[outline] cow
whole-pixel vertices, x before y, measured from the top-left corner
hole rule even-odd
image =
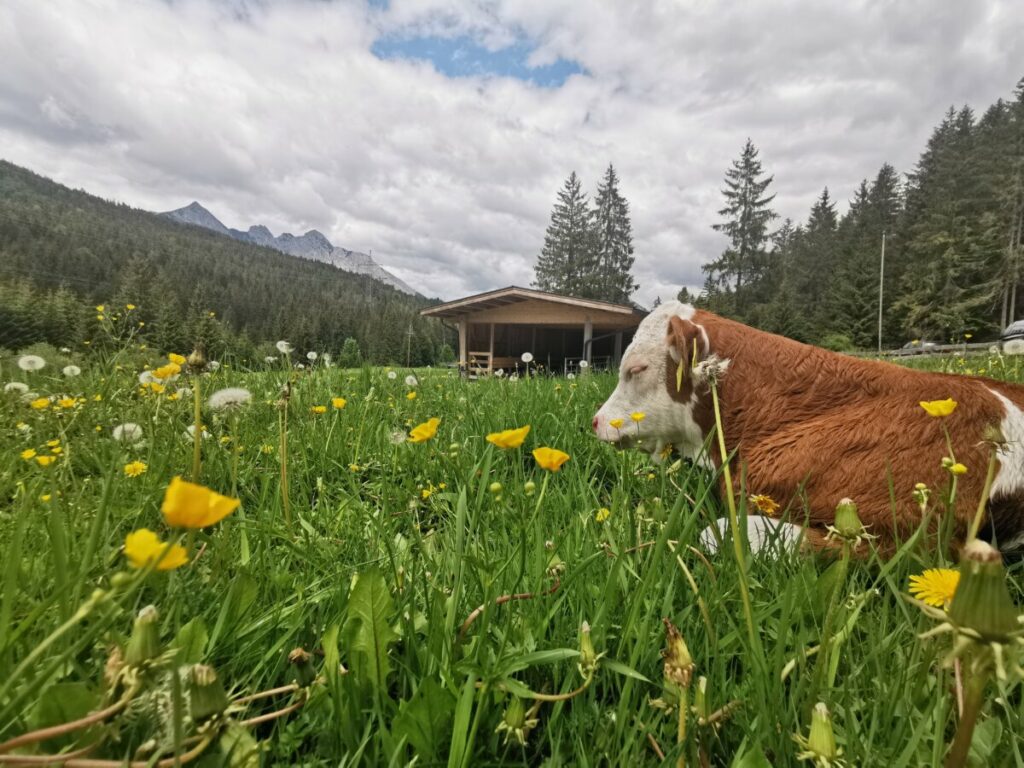
[[[964,539],[982,493],[992,450],[996,450],[997,464],[981,535],[1007,553],[1024,548],[1024,386],[983,378],[912,370],[895,364],[851,357],[764,332],[679,302],[665,302],[643,319],[622,358],[617,386],[592,420],[596,437],[621,448],[637,447],[659,457],[671,447],[682,456],[721,466],[716,438],[704,451],[715,426],[712,385],[717,393],[727,456],[732,454],[731,472],[735,490],[777,502],[788,514],[784,529],[801,524],[803,544],[818,548],[834,546],[826,535],[840,498],[854,498],[861,518],[882,551],[890,551],[919,527],[922,512],[914,491],[919,482],[931,489],[932,508],[940,507],[939,494],[949,484],[947,433],[957,463],[967,466],[966,473],[958,476],[953,526],[954,544]],[[955,410],[945,418],[931,417],[918,403],[949,398],[957,402]],[[754,529],[762,537],[767,526],[760,520]],[[630,415],[643,412],[642,420],[632,422]]]

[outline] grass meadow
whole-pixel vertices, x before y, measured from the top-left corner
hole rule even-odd
[[[730,543],[712,557],[696,547],[699,531],[727,513],[709,469],[615,450],[591,437],[590,418],[616,383],[612,374],[466,381],[445,370],[396,371],[275,364],[253,371],[225,360],[218,370],[140,385],[139,374],[168,364],[156,351],[130,348],[73,359],[49,349],[44,369],[23,372],[15,355],[2,361],[2,381],[24,383],[3,393],[0,442],[0,765],[38,765],[63,752],[68,766],[175,765],[215,766],[481,766],[767,765],[942,766],[957,729],[962,666],[943,664],[953,642],[948,634],[921,639],[937,622],[907,599],[909,577],[949,563],[923,536],[890,559],[827,560],[799,555],[742,555],[742,569]],[[1012,674],[987,684],[966,764],[1024,766],[1024,702]],[[219,523],[201,528],[172,528],[161,510],[171,480],[179,475],[242,503]],[[182,548],[134,564],[124,551],[126,537],[143,528]],[[993,355],[960,362],[913,361],[1022,380],[1016,364]],[[246,388],[250,402],[214,411],[208,396],[229,386]],[[492,432],[530,426],[522,447],[502,449],[484,439]],[[540,468],[531,451],[555,448],[571,456],[557,473]],[[197,390],[204,431],[197,477],[193,434]],[[1007,581],[1015,604],[1022,605],[1021,570],[1010,567]],[[411,443],[415,428],[439,417],[435,435]],[[748,502],[738,498],[741,527]]]

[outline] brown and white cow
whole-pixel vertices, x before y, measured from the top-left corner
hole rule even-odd
[[[822,546],[825,527],[833,522],[836,503],[845,496],[856,500],[863,521],[885,550],[917,528],[921,513],[913,498],[914,485],[922,481],[936,493],[947,486],[949,474],[940,462],[949,453],[942,428],[947,427],[957,461],[967,466],[968,472],[958,478],[955,534],[962,540],[981,495],[990,452],[988,427],[997,427],[1002,438],[988,512],[981,534],[1007,551],[1024,546],[1024,387],[984,378],[916,371],[888,363],[852,358],[760,331],[678,302],[658,306],[640,325],[622,360],[618,385],[594,417],[594,432],[601,439],[622,447],[635,446],[657,455],[670,443],[681,455],[699,459],[714,422],[709,380],[716,377],[727,452],[736,452],[734,479],[745,471],[745,493],[767,495],[790,511],[789,520],[807,524],[806,541]],[[929,416],[918,402],[951,398],[959,404],[950,416],[940,419]],[[630,414],[639,410],[646,416],[638,425],[630,422]],[[709,457],[717,466],[721,459],[715,444]],[[609,422],[622,418],[626,423],[618,430]]]

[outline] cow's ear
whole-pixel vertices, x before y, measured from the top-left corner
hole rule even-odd
[[[709,352],[709,345],[707,335],[703,327],[673,314],[670,319],[668,331],[667,342],[670,355],[674,361],[692,367],[706,358]]]

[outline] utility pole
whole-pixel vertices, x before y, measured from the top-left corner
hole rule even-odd
[[[881,357],[882,349],[883,302],[884,294],[885,245],[886,245],[886,234],[884,231],[882,235],[879,287],[878,322],[878,355]]]

